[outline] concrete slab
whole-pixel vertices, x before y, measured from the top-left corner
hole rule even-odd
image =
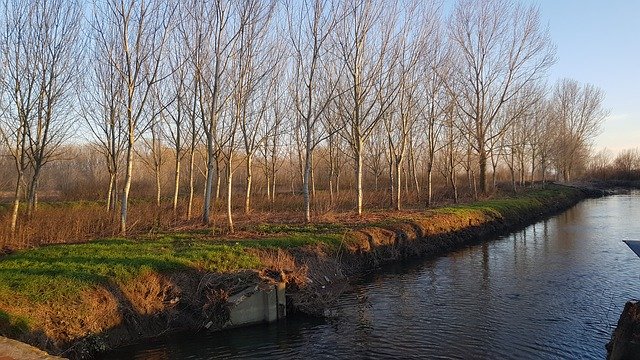
[[[230,312],[229,326],[233,327],[242,325],[265,322],[273,322],[286,316],[286,308],[285,287],[284,283],[274,285],[262,286],[246,289],[228,299],[229,304],[231,305]]]
[[[61,360],[65,358],[53,356],[41,350],[27,344],[0,336],[0,360]]]

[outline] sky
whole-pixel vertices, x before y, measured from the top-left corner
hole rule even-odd
[[[566,77],[572,78],[582,83],[590,83],[604,90],[606,95],[604,107],[611,112],[603,125],[601,134],[594,141],[595,150],[606,148],[615,153],[623,149],[640,147],[640,0],[523,0],[539,5],[543,23],[548,24],[552,39],[557,47],[557,61],[550,71],[550,82]]]

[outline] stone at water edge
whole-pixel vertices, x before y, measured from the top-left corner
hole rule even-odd
[[[0,336],[0,360],[61,360],[65,358],[52,356],[41,350],[21,342]]]
[[[626,304],[615,329],[613,333],[610,341],[606,346],[608,354],[607,359],[612,360],[620,360],[624,359],[633,360],[640,360],[640,304],[629,300]]]

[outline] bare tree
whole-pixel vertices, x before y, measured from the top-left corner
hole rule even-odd
[[[363,156],[365,152],[365,142],[390,108],[397,95],[398,84],[392,81],[394,74],[392,70],[399,55],[392,45],[396,36],[396,9],[388,2],[369,0],[349,0],[344,3],[344,19],[340,23],[336,36],[339,55],[346,68],[346,73],[342,80],[345,94],[339,98],[345,125],[343,134],[349,145],[354,162],[356,195],[356,210],[361,216],[363,205]]]
[[[192,68],[187,66],[188,60],[190,56],[188,47],[183,40],[183,27],[172,34],[172,47],[173,51],[170,55],[170,65],[171,79],[163,89],[162,99],[160,99],[164,104],[160,105],[166,108],[165,112],[161,114],[166,122],[166,136],[173,149],[174,163],[172,209],[176,213],[178,205],[180,189],[182,161],[187,154],[186,145],[189,132],[193,132],[197,135],[192,128],[197,122],[195,116],[190,116],[189,111],[193,111],[190,105],[198,99],[194,94],[188,94],[189,80]],[[179,12],[181,26],[190,20],[183,4]],[[193,96],[193,102],[189,101],[188,95]]]
[[[218,169],[218,176],[220,172],[219,161],[223,147],[217,133],[219,126],[219,121],[230,93],[222,91],[232,57],[231,52],[238,38],[240,26],[234,21],[234,11],[231,0],[216,0],[212,2],[202,0],[194,10],[194,16],[197,22],[202,21],[206,26],[199,35],[202,39],[197,39],[196,45],[206,49],[198,49],[200,58],[196,70],[202,78],[200,105],[203,122],[203,132],[206,138],[207,158],[207,167],[202,220],[207,225],[210,220],[210,214],[214,174],[214,167]],[[227,140],[235,140],[236,123],[233,127],[226,129],[234,132]],[[231,141],[229,145],[234,145],[235,141]]]
[[[619,179],[625,179],[632,180],[637,177],[638,173],[640,170],[640,152],[637,147],[633,149],[627,149],[619,152],[613,161],[613,167],[616,173],[616,177]],[[600,165],[601,168],[607,166],[604,161],[600,160],[601,164]]]
[[[470,138],[473,149],[478,157],[480,191],[486,194],[486,171],[488,156],[487,144],[493,137],[497,137],[508,128],[509,123],[505,123],[500,128],[492,126],[504,105],[530,83],[542,78],[554,61],[554,48],[551,44],[548,31],[541,27],[538,8],[531,6],[527,7],[507,0],[462,0],[457,2],[449,25],[449,38],[457,52],[457,62],[454,79],[458,82],[460,94],[455,97],[458,106],[465,116],[464,129]]]
[[[427,206],[431,206],[433,199],[433,171],[435,159],[439,150],[445,146],[441,138],[444,130],[446,111],[452,100],[451,95],[447,88],[446,82],[451,80],[451,67],[450,50],[446,45],[444,35],[437,19],[439,18],[439,9],[436,8],[430,17],[433,24],[432,34],[429,39],[422,69],[421,78],[422,82],[421,86],[424,90],[424,105],[420,107],[420,114],[423,121],[426,138],[424,146],[427,152],[426,167]]]
[[[61,146],[71,133],[73,116],[71,96],[73,87],[78,77],[77,69],[82,59],[80,39],[80,31],[82,24],[81,7],[77,2],[57,0],[47,1],[34,1],[25,5],[18,1],[6,0],[3,5],[4,9],[2,43],[3,62],[7,73],[3,85],[3,97],[12,104],[3,121],[2,137],[9,148],[14,159],[18,176],[11,223],[11,228],[15,232],[20,198],[20,191],[27,168],[31,169],[28,192],[28,214],[36,207],[38,185],[42,168],[51,161],[56,160]]]
[[[319,129],[325,112],[333,100],[337,92],[337,81],[334,69],[330,68],[332,63],[331,58],[330,37],[335,28],[340,16],[336,1],[326,0],[310,0],[299,3],[289,1],[287,5],[288,28],[290,43],[293,53],[293,65],[292,94],[295,108],[299,120],[299,129],[302,148],[300,152],[302,171],[302,191],[304,199],[304,206],[305,218],[307,222],[311,221],[310,199],[310,186],[312,174],[313,153],[316,147],[336,131],[336,127],[328,128],[329,132],[321,133]]]
[[[385,114],[383,122],[387,131],[389,151],[393,160],[396,185],[395,201],[391,200],[397,210],[401,210],[401,190],[402,178],[400,168],[405,159],[405,155],[408,149],[415,122],[418,120],[418,115],[422,110],[423,103],[419,101],[419,79],[418,65],[424,58],[426,48],[433,39],[435,18],[423,15],[430,12],[421,7],[420,9],[423,13],[418,24],[414,23],[415,19],[416,3],[412,3],[403,14],[404,21],[400,27],[400,32],[395,38],[395,42],[398,66],[393,70],[395,74],[393,81],[397,82],[398,93],[393,104]],[[390,84],[386,86],[395,87]]]
[[[117,72],[116,68],[112,66],[109,61],[113,58],[115,49],[112,36],[93,38],[93,52],[90,57],[93,67],[91,73],[85,79],[87,90],[79,92],[83,116],[91,133],[95,146],[103,156],[105,160],[109,176],[106,207],[108,211],[115,211],[118,198],[118,179],[119,169],[126,143],[126,132],[124,120],[124,82]],[[90,81],[94,86],[89,85]]]
[[[140,137],[144,146],[142,152],[135,151],[139,154],[142,161],[154,174],[155,178],[156,202],[156,207],[160,207],[161,203],[161,183],[162,168],[166,161],[164,142],[167,136],[165,128],[169,117],[166,107],[176,100],[166,94],[162,94],[158,85],[153,90],[150,99],[147,114],[148,122],[144,128],[144,134]],[[165,104],[164,101],[169,101],[169,104]]]
[[[37,38],[37,29],[30,26],[30,15],[29,8],[20,6],[17,2],[7,0],[3,4],[4,11],[1,46],[4,66],[6,73],[2,80],[3,89],[2,95],[4,102],[9,103],[3,115],[1,131],[2,139],[14,161],[16,174],[17,174],[11,220],[11,230],[15,233],[25,174],[29,166],[27,133],[31,122],[35,116],[39,91],[36,81],[40,78],[38,68],[31,65],[36,61],[34,51],[30,44]]]
[[[285,131],[284,126],[285,107],[282,94],[277,88],[274,92],[276,97],[273,101],[271,109],[271,116],[267,116],[267,118],[263,125],[264,129],[264,134],[268,134],[264,140],[260,149],[260,153],[262,156],[262,165],[266,183],[266,191],[267,199],[272,203],[275,201],[277,172],[285,161],[284,154],[281,153],[281,143],[283,135]],[[276,88],[280,85],[276,83]]]
[[[50,1],[34,1],[30,10],[31,18],[30,26],[35,26],[38,34],[36,42],[28,44],[36,54],[34,66],[39,68],[39,95],[35,120],[27,129],[31,167],[32,171],[28,194],[28,213],[34,210],[37,204],[37,191],[42,168],[60,155],[60,148],[64,141],[68,139],[74,127],[73,100],[73,89],[78,82],[79,74],[78,70],[82,61],[82,46],[80,35],[82,23],[82,10],[79,3],[69,0],[54,0]]]
[[[258,60],[256,54],[259,38],[268,23],[272,8],[257,0],[252,0],[242,3],[237,10],[237,25],[236,40],[233,45],[231,56],[234,61],[230,64],[231,76],[228,82],[231,88],[228,115],[220,118],[220,125],[217,130],[219,135],[216,144],[221,151],[226,167],[226,200],[228,231],[234,233],[234,227],[232,211],[233,176],[237,167],[234,163],[234,156],[236,152],[239,133],[238,129],[249,123],[248,118],[250,117],[257,86],[264,77],[264,74],[257,73],[254,61]],[[259,143],[250,138],[252,156]],[[259,112],[262,117],[265,112],[263,107]]]
[[[129,198],[133,173],[133,164],[134,146],[147,105],[153,89],[159,81],[163,80],[167,75],[162,73],[162,63],[176,5],[171,5],[161,0],[145,2],[140,2],[133,0],[109,0],[105,6],[95,6],[94,11],[94,28],[97,33],[97,37],[107,44],[114,44],[114,52],[110,54],[109,65],[116,69],[117,74],[121,77],[125,87],[123,100],[125,109],[124,113],[127,133],[126,153],[125,160],[126,164],[125,181],[122,195],[120,221],[120,232],[124,235],[127,230],[127,218]]]
[[[453,99],[445,109],[444,128],[444,141],[443,150],[444,154],[441,158],[439,170],[442,174],[451,188],[452,196],[454,203],[458,202],[458,194],[457,171],[462,161],[461,149],[464,138],[458,130],[456,123],[457,113]]]
[[[579,160],[578,154],[582,150],[588,148],[590,140],[599,132],[602,123],[609,112],[603,108],[604,92],[600,89],[590,84],[580,85],[577,81],[569,79],[562,79],[556,86],[553,96],[553,114],[556,124],[555,128],[559,143],[555,147],[555,161],[558,172],[562,174],[564,181],[570,181]]]
[[[373,177],[374,179],[374,190],[378,192],[380,178],[384,173],[385,170],[384,163],[385,158],[389,149],[385,138],[387,138],[388,130],[382,127],[377,127],[372,134],[367,140],[367,148],[369,149],[364,158],[364,163]]]
[[[179,22],[179,37],[188,57],[184,65],[190,77],[189,86],[185,88],[186,96],[190,98],[188,103],[189,145],[189,155],[188,174],[189,191],[187,207],[187,219],[191,219],[193,214],[194,186],[196,172],[200,170],[195,163],[198,146],[201,141],[201,136],[206,134],[207,158],[207,167],[204,173],[208,181],[213,179],[209,179],[209,175],[214,176],[213,172],[208,172],[209,166],[217,168],[218,150],[214,145],[215,129],[219,109],[218,105],[213,113],[210,106],[218,104],[219,86],[215,85],[220,79],[225,67],[216,68],[212,60],[222,58],[213,56],[215,47],[213,42],[217,21],[220,16],[227,18],[227,12],[221,8],[222,3],[214,3],[202,0],[196,0],[183,3],[180,11],[182,16]],[[212,187],[205,185],[204,190],[204,199],[203,220],[208,223]],[[224,21],[219,25],[223,26],[223,32],[218,34],[218,40],[224,36]],[[213,99],[214,94],[216,98],[215,104]],[[217,75],[217,80],[211,79]]]
[[[272,129],[263,132],[269,107],[274,97],[274,92],[277,88],[276,84],[280,77],[278,64],[281,63],[283,50],[279,45],[277,35],[269,36],[269,30],[272,30],[271,22],[274,11],[274,4],[254,0],[245,2],[242,11],[246,18],[243,22],[244,29],[240,32],[240,54],[237,60],[245,66],[241,75],[242,83],[237,91],[236,99],[243,98],[242,102],[243,109],[239,122],[245,159],[246,179],[244,213],[249,213],[251,209],[251,196],[253,180],[253,163],[254,157],[260,146],[269,136]],[[241,90],[243,94],[237,93]]]

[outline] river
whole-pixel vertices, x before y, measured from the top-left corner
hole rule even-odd
[[[640,193],[587,200],[557,216],[486,243],[466,248],[436,259],[403,263],[358,280],[351,290],[341,296],[335,309],[336,317],[324,320],[294,317],[280,323],[211,333],[175,335],[120,349],[106,356],[110,359],[201,359],[224,358],[288,359],[345,358],[515,359],[538,358],[603,359],[606,355],[605,346],[626,300],[640,297],[640,260],[621,240],[640,239]]]

